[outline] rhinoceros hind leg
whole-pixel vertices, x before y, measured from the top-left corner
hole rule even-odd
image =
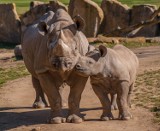
[[[117,101],[116,102],[117,96],[117,94],[111,94],[111,109],[114,110],[118,110]]]
[[[33,104],[33,108],[43,108],[48,107],[48,105],[45,98],[44,93],[42,90],[39,80],[32,76],[32,80],[33,86],[35,90],[36,94],[36,96],[35,100]]]
[[[132,118],[132,116],[129,111],[128,108],[128,100],[127,102],[128,98],[129,88],[129,83],[124,81],[123,83],[122,81],[118,88],[117,93],[117,101],[119,112],[119,119],[124,120],[128,120]]]
[[[133,91],[134,85],[134,83],[132,83],[132,85],[130,87],[127,100],[128,105],[131,109],[132,106],[131,101],[131,96]]]

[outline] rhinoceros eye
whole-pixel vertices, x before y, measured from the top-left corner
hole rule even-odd
[[[88,63],[90,64],[94,64],[92,63],[94,62],[89,60]]]

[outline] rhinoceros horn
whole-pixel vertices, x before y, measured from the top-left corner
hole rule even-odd
[[[62,41],[67,42],[67,40],[63,32],[63,30],[60,30],[59,40],[60,39],[62,39]]]

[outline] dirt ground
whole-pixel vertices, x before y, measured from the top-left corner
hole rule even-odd
[[[102,111],[100,103],[98,99],[94,93],[88,80],[86,87],[83,93],[81,103],[81,112],[84,116],[85,120],[82,124],[65,123],[56,125],[54,124],[47,124],[46,121],[50,114],[49,108],[41,109],[33,109],[31,106],[34,99],[35,93],[32,87],[30,75],[26,77],[22,78],[9,82],[3,86],[0,90],[0,131],[7,130],[16,131],[20,131],[24,130],[29,131],[29,130],[36,131],[51,131],[49,130],[56,131],[72,131],[70,130],[77,131],[95,131],[99,130],[104,131],[160,131],[160,125],[153,123],[153,114],[146,109],[138,107],[134,107],[130,110],[134,118],[128,121],[113,120],[104,122],[99,120]],[[148,71],[153,70],[160,69],[160,46],[156,47],[145,47],[132,50],[137,54],[138,58],[139,56],[140,64],[139,73],[142,73],[147,70]],[[0,65],[5,66],[13,66],[18,63],[8,61],[4,61],[0,60]],[[69,89],[69,87],[66,87],[64,96],[67,100]],[[118,111],[112,111],[116,119],[118,116]],[[68,115],[67,114],[67,107],[63,109],[64,116]],[[5,51],[0,53],[0,59],[5,55],[1,55],[7,51]],[[9,51],[7,55],[12,56],[13,51]]]

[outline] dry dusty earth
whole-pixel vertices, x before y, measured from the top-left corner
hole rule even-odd
[[[138,107],[133,107],[135,108],[130,109],[133,115],[134,116],[132,120],[127,121],[113,120],[104,122],[99,120],[102,111],[100,107],[101,107],[100,103],[98,99],[93,92],[89,82],[87,84],[82,96],[81,105],[81,112],[84,116],[85,120],[83,123],[79,124],[65,123],[56,125],[54,124],[47,124],[46,121],[50,114],[49,108],[43,109],[32,109],[31,106],[35,96],[33,88],[31,83],[30,76],[22,78],[9,82],[3,86],[0,90],[0,130],[9,130],[20,131],[25,130],[40,131],[38,130],[45,131],[51,131],[49,130],[57,131],[72,131],[70,130],[77,131],[95,131],[99,130],[104,131],[160,131],[160,125],[155,124],[152,120],[154,115],[146,109]],[[140,62],[140,66],[139,73],[143,73],[146,70],[151,70],[160,69],[160,47],[149,47],[145,48],[140,48],[133,50],[139,58]],[[68,96],[69,89],[67,86],[65,89],[65,93],[64,98]],[[118,111],[112,111],[116,119],[118,115]],[[5,62],[5,65],[1,60],[0,64],[3,66],[10,64],[9,62]],[[65,117],[67,114],[67,108],[64,108],[63,110]]]

